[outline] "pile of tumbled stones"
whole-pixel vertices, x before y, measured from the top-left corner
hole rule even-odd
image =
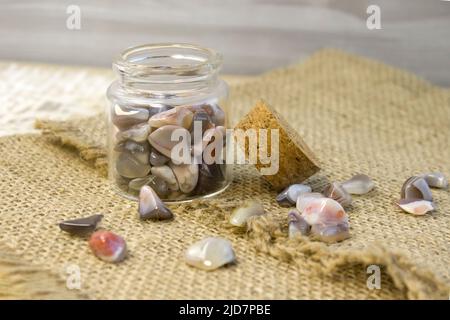
[[[222,189],[226,184],[226,178],[225,165],[210,161],[205,161],[202,154],[208,145],[214,144],[216,140],[225,142],[225,113],[216,103],[209,103],[200,105],[171,107],[167,106],[157,106],[143,107],[115,105],[112,111],[111,120],[115,127],[113,155],[114,175],[118,186],[126,193],[137,196],[142,186],[146,185],[151,186],[161,198],[169,200],[183,200],[188,198],[207,194]],[[176,161],[171,157],[173,148],[183,142],[182,150],[189,150],[191,160],[183,163]],[[172,134],[175,130],[179,134],[190,139],[171,141]],[[194,128],[199,132],[200,136],[196,142]],[[219,151],[223,150],[224,145],[216,146]]]
[[[276,200],[283,207],[297,206],[288,212],[288,227],[289,238],[308,235],[315,239],[328,243],[333,243],[350,238],[348,217],[344,209],[352,204],[351,194],[362,195],[371,191],[375,187],[372,179],[363,174],[359,174],[346,181],[339,183],[331,183],[320,193],[312,191],[311,187],[303,184],[294,184],[289,186],[277,196]],[[103,230],[94,231],[103,216],[96,215],[85,218],[60,222],[61,229],[72,234],[84,236],[91,234],[89,242],[90,248],[97,257],[108,262],[118,262],[126,258],[126,243],[121,237],[109,231]],[[412,177],[406,180],[401,191],[401,198],[397,203],[403,210],[414,215],[422,215],[435,209],[429,187],[439,188],[443,189],[448,187],[448,182],[442,173],[436,172]],[[197,268],[210,271],[234,262],[236,258],[230,241],[220,237],[207,237],[191,245],[185,252],[185,259],[186,263]],[[140,188],[138,211],[138,217],[142,220],[162,220],[173,219],[174,215],[157,194],[151,186],[145,185]],[[233,227],[245,229],[249,219],[266,214],[264,208],[259,200],[249,200],[234,210],[229,218],[229,222]]]

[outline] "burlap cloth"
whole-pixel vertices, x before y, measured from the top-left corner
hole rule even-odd
[[[235,123],[259,98],[263,98],[284,115],[302,136],[320,160],[322,171],[307,182],[318,192],[328,181],[343,180],[358,172],[369,174],[376,181],[376,189],[365,196],[356,196],[349,212],[352,238],[341,243],[328,245],[303,238],[288,240],[287,235],[287,209],[279,207],[274,200],[276,195],[250,166],[237,167],[234,182],[226,192],[211,200],[171,206],[177,217],[172,222],[140,222],[136,215],[137,204],[115,195],[105,177],[103,118],[75,119],[65,122],[39,121],[37,125],[45,134],[1,138],[0,225],[0,296],[123,299],[159,298],[189,299],[359,299],[448,298],[450,285],[449,263],[450,259],[450,198],[448,189],[432,191],[439,210],[435,214],[417,217],[404,213],[393,204],[405,179],[414,174],[438,170],[450,175],[450,91],[435,87],[409,73],[369,60],[333,50],[323,50],[299,65],[270,72],[253,81],[232,86],[232,109],[229,114]],[[118,265],[101,262],[91,254],[85,240],[69,236],[57,228],[58,221],[95,213],[104,213],[103,226],[124,236],[129,246],[129,258]],[[231,239],[237,256],[237,264],[211,272],[194,269],[184,264],[183,253],[188,245],[208,235],[218,235]],[[228,226],[227,219],[232,209],[248,198],[259,198],[269,214],[251,221],[247,233],[236,232]],[[64,266],[77,263],[81,271],[81,291],[66,290]],[[370,290],[367,286],[367,265],[381,266],[381,290]]]

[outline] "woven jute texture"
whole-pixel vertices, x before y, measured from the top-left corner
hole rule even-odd
[[[213,199],[171,206],[176,216],[172,222],[141,222],[137,217],[137,204],[115,195],[105,177],[104,124],[101,116],[62,122],[40,121],[36,125],[43,130],[43,135],[14,136],[0,139],[1,206],[0,242],[23,261],[62,281],[51,292],[63,291],[66,277],[65,268],[69,263],[80,267],[82,284],[77,297],[97,298],[252,299],[409,299],[428,298],[448,299],[450,286],[449,264],[450,260],[450,196],[448,190],[434,190],[433,194],[438,208],[435,214],[417,217],[404,213],[394,205],[404,180],[414,174],[432,171],[450,172],[448,137],[450,132],[450,91],[433,86],[409,73],[369,60],[333,50],[323,50],[299,65],[270,72],[253,81],[232,86],[232,109],[229,114],[235,124],[261,97],[280,112],[301,135],[319,159],[322,171],[307,181],[315,191],[321,191],[327,182],[344,180],[356,173],[366,173],[374,179],[377,187],[367,195],[357,196],[348,211],[352,238],[337,244],[328,245],[303,237],[287,239],[287,209],[279,207],[274,200],[276,194],[251,166],[236,166],[234,182],[225,192]],[[86,240],[70,236],[58,230],[57,221],[93,214],[104,213],[103,227],[122,235],[128,242],[129,258],[116,265],[101,262],[90,253]],[[232,242],[237,256],[237,264],[211,272],[194,269],[183,262],[183,252],[192,243],[210,234],[225,237]],[[250,198],[258,198],[263,204],[268,214],[251,220],[247,232],[237,232],[228,226],[227,219],[233,208]],[[369,264],[381,268],[381,290],[370,290],[367,285]]]

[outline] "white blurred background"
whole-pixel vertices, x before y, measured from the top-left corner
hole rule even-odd
[[[0,60],[36,61],[79,65],[91,65],[109,67],[114,56],[126,47],[138,44],[154,42],[191,42],[211,47],[223,53],[225,57],[225,72],[236,74],[256,74],[272,68],[295,62],[324,47],[335,47],[372,57],[416,73],[439,85],[450,86],[450,2],[438,0],[259,0],[136,0],[119,1],[98,0],[0,0]],[[381,7],[381,30],[368,30],[366,26],[367,8],[371,3]],[[66,10],[69,5],[78,5],[81,10],[81,30],[69,30],[66,26],[67,15]]]

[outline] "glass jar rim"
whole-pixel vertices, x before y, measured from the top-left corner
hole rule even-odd
[[[221,54],[209,48],[187,43],[156,43],[152,44],[145,44],[128,48],[118,55],[113,64],[113,68],[117,70],[120,74],[141,75],[188,75],[194,73],[205,76],[218,72],[222,65],[223,58]],[[162,58],[158,53],[165,50],[167,58],[175,62],[179,60],[190,62],[189,64],[182,64],[178,65],[175,63],[169,66],[156,65],[147,63],[153,59]]]

